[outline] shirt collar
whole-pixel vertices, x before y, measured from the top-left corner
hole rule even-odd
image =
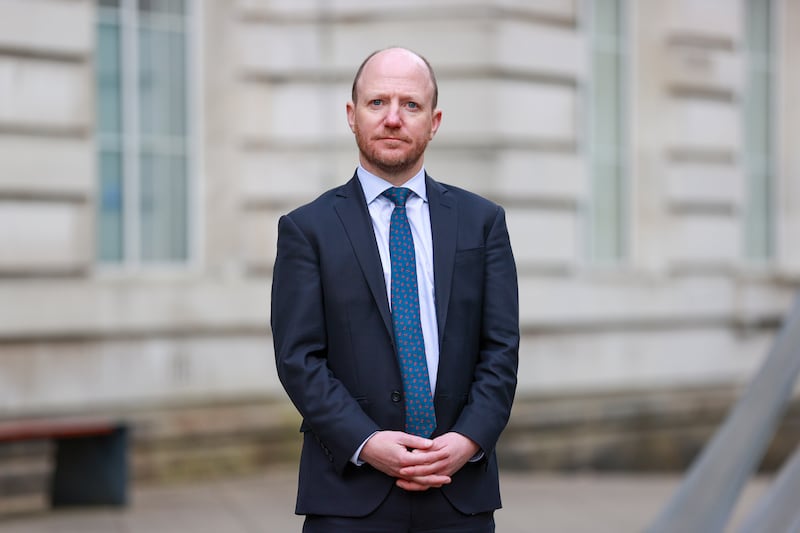
[[[387,189],[395,186],[387,181],[371,173],[359,165],[357,169],[357,175],[364,193],[367,204],[369,205]],[[427,203],[427,194],[425,180],[425,172],[423,167],[420,171],[402,186],[410,189]]]

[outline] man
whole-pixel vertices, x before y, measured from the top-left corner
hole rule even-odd
[[[302,417],[303,441],[296,512],[305,515],[304,531],[325,533],[441,531],[494,532],[493,511],[500,507],[495,445],[507,422],[515,392],[519,339],[516,271],[502,208],[465,190],[436,182],[423,171],[423,153],[441,123],[442,113],[437,108],[437,83],[427,60],[404,48],[391,48],[371,54],[357,71],[346,115],[360,152],[360,164],[352,180],[281,218],[272,292],[272,324],[278,376]]]

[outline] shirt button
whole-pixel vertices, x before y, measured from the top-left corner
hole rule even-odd
[[[397,403],[401,401],[402,399],[402,394],[398,391],[392,391],[391,396],[391,398],[392,402]]]

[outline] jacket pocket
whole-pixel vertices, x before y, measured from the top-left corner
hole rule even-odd
[[[484,255],[485,249],[482,245],[481,247],[472,248],[461,250],[456,251],[454,260],[456,264],[460,264],[459,265],[476,261],[482,261]]]

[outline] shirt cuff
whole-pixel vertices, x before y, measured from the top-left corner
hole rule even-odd
[[[359,458],[361,452],[363,448],[369,439],[377,433],[377,431],[369,435],[361,444],[350,459],[350,462],[358,466],[362,466],[365,462]],[[482,456],[482,452],[481,453]]]

